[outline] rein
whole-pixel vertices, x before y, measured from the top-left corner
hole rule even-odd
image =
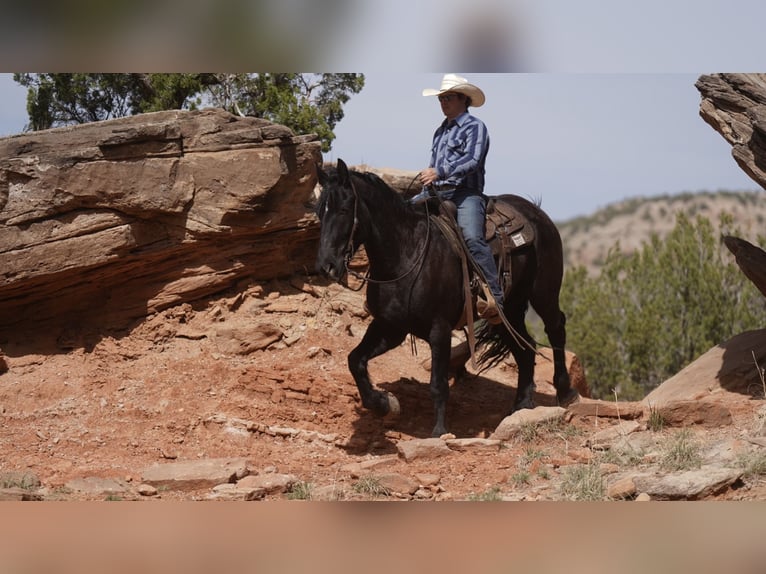
[[[410,269],[394,279],[386,280],[377,280],[369,277],[369,269],[364,276],[358,273],[350,268],[349,265],[353,255],[354,236],[358,227],[358,208],[359,198],[352,178],[349,178],[352,191],[354,195],[354,219],[349,239],[347,245],[347,253],[345,259],[345,266],[347,274],[351,275],[362,282],[357,289],[349,288],[355,291],[361,290],[365,283],[382,284],[388,284],[397,282],[411,274],[415,269],[421,267],[430,242],[430,235],[431,227],[429,217],[427,201],[425,206],[426,212],[427,233],[423,248]],[[420,174],[418,173],[411,181],[408,187],[408,191]]]

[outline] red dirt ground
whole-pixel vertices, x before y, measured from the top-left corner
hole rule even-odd
[[[424,475],[432,475],[423,498],[464,500],[495,490],[507,499],[560,499],[559,482],[562,467],[590,460],[594,453],[580,445],[588,433],[614,423],[605,419],[573,419],[564,428],[510,442],[505,449],[460,451],[436,460],[407,462],[396,457],[398,441],[429,436],[434,421],[424,362],[430,352],[422,340],[413,347],[408,339],[402,346],[371,362],[370,370],[374,383],[398,396],[403,411],[396,420],[382,420],[361,409],[356,388],[346,366],[346,355],[359,341],[366,324],[361,295],[336,285],[312,284],[313,279],[295,278],[286,281],[248,286],[240,292],[172,308],[151,317],[128,332],[108,334],[72,331],[57,335],[57,352],[27,355],[22,350],[6,348],[9,371],[0,376],[0,473],[19,470],[35,473],[47,489],[46,499],[105,498],[74,493],[63,487],[73,478],[94,476],[124,479],[133,487],[139,486],[143,469],[162,461],[225,457],[246,457],[252,472],[270,471],[291,474],[315,487],[337,487],[353,498],[358,477],[343,468],[351,463],[377,459],[387,462],[376,471],[401,474],[423,482]],[[506,364],[452,387],[448,418],[451,432],[458,437],[488,437],[506,415],[514,394],[515,366]],[[263,324],[282,331],[282,339],[266,348],[239,355],[238,339],[227,336],[233,331],[244,333],[245,343],[255,341]],[[536,373],[538,405],[555,405],[550,363],[541,362]],[[163,491],[151,499],[201,499],[210,492]],[[264,431],[268,426],[308,431],[296,436],[272,436]],[[738,412],[739,429],[753,419],[752,410]]]

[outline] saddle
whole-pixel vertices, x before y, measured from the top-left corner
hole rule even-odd
[[[534,242],[535,236],[534,228],[530,225],[526,218],[509,204],[492,197],[488,200],[486,209],[485,232],[485,238],[490,246],[496,261],[501,288],[507,294],[510,288],[512,280],[511,258],[513,252]],[[458,238],[462,238],[461,232],[456,222],[457,209],[454,203],[448,200],[442,200],[439,205],[439,215],[433,217],[442,221],[440,227],[448,226],[452,232],[448,235],[456,234]],[[451,244],[462,251],[466,251],[465,242],[452,239]],[[471,254],[464,253],[470,259]]]
[[[508,204],[495,198],[489,198],[486,210],[486,228],[485,237],[491,248],[496,261],[501,287],[506,295],[510,288],[512,279],[511,256],[513,252],[532,243],[535,239],[534,230],[525,217],[521,215],[518,211]]]

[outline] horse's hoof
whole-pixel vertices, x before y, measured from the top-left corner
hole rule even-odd
[[[394,395],[390,393],[386,393],[385,395],[388,405],[388,411],[385,417],[395,417],[400,415],[401,411],[400,404],[398,400]]]

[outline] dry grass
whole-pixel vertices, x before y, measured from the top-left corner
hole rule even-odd
[[[40,486],[39,481],[35,475],[23,472],[8,472],[0,474],[0,488],[19,488],[23,490],[32,490]]]
[[[353,489],[356,493],[366,495],[375,498],[383,497],[390,495],[390,491],[386,487],[382,485],[379,478],[373,475],[369,475],[361,478],[354,484]]]
[[[605,499],[605,487],[603,478],[598,462],[592,462],[588,464],[575,465],[565,469],[560,489],[561,494],[565,499],[575,501],[599,501]]]
[[[286,495],[287,499],[292,500],[311,500],[312,496],[313,484],[303,481],[295,483]]]
[[[663,430],[665,423],[663,415],[654,407],[650,406],[649,411],[649,415],[647,423],[648,428],[653,432],[659,432]]]
[[[476,494],[472,494],[468,496],[467,500],[477,502],[475,501],[486,502],[498,501],[502,500],[499,486],[493,486],[483,492]]]
[[[747,452],[749,453],[744,453],[738,457],[737,461],[739,465],[744,471],[744,477],[751,479],[757,478],[766,475],[766,453],[762,452]]]
[[[700,467],[702,463],[701,448],[699,444],[694,438],[693,433],[688,429],[683,429],[670,437],[666,443],[663,455],[660,462],[660,466],[664,469],[674,471],[688,470]]]

